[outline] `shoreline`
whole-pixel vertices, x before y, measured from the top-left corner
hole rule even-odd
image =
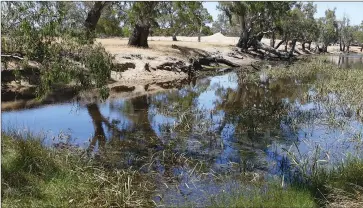
[[[234,46],[233,41],[237,37],[226,37],[218,33],[211,36],[203,37],[201,42],[194,41],[193,37],[180,37],[181,41],[164,40],[160,37],[156,40],[159,37],[150,37],[149,48],[137,48],[128,46],[126,38],[116,38],[96,39],[96,43],[102,44],[109,53],[115,57],[114,62],[116,68],[111,71],[111,80],[107,86],[110,91],[109,99],[134,97],[179,87],[191,80],[205,74],[213,74],[221,70],[230,71],[231,67],[224,64],[210,63],[211,67],[203,67],[202,70],[195,71],[197,74],[191,77],[185,70],[181,70],[180,66],[185,68],[191,65],[190,60],[192,59],[205,57],[210,58],[216,57],[221,58],[242,68],[247,67],[256,62],[263,61],[257,54],[240,52],[237,47]],[[11,74],[10,70],[2,70],[2,111],[14,110],[39,106],[45,104],[49,104],[74,100],[85,102],[93,102],[99,98],[95,89],[79,93],[79,90],[70,85],[57,87],[54,92],[49,95],[43,100],[36,100],[35,91],[37,85],[31,82],[34,80],[34,72],[24,71],[24,77],[28,80],[23,80],[19,83],[14,82],[15,77]],[[343,53],[334,51],[336,46],[328,47],[330,54],[340,55]],[[306,55],[316,55],[310,52],[306,54],[297,55],[297,57],[302,57]],[[262,42],[267,43],[270,39],[263,39]],[[298,43],[297,50],[299,51],[301,47]],[[355,50],[360,48],[350,47]],[[162,37],[166,39],[170,37]]]

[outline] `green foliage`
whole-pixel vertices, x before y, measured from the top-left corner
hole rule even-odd
[[[123,32],[121,27],[119,25],[120,23],[116,19],[100,18],[97,25],[96,29],[96,33],[99,35],[104,36],[123,36]]]
[[[212,32],[215,33],[221,32],[223,34],[229,36],[236,36],[240,35],[239,27],[235,26],[236,25],[231,25],[229,21],[227,16],[223,13],[220,13],[217,18],[218,19],[214,21],[212,25]]]
[[[157,32],[163,35],[174,35],[176,36],[180,34],[187,35],[195,34],[202,26],[202,35],[210,34],[208,28],[204,29],[205,25],[212,22],[212,16],[208,12],[203,6],[202,2],[160,2],[157,8],[159,12],[157,19],[158,25]]]
[[[130,25],[134,25],[138,23],[144,25],[151,25],[155,23],[155,19],[158,14],[158,10],[155,9],[159,2],[130,2],[129,8],[131,8],[127,10],[127,15],[128,19],[127,21]]]
[[[361,45],[363,45],[363,29],[360,30],[357,26],[353,33],[353,38],[355,42]]]
[[[206,26],[202,28],[201,34],[206,36],[211,35],[213,35],[213,33],[211,29],[211,27],[207,26]]]
[[[123,30],[122,31],[123,37],[129,37],[131,35],[131,31],[130,28],[126,27],[125,27],[121,29]]]
[[[291,7],[295,3],[291,2],[221,2],[218,8],[223,11],[225,15],[229,18],[231,25],[240,25],[240,40],[237,45],[243,49],[247,49],[261,39],[264,35],[269,34],[276,33],[281,26],[281,20],[287,17],[287,13]]]
[[[95,31],[98,36],[106,37],[111,36],[120,36],[118,37],[124,36],[123,31],[123,27],[122,29],[121,25],[123,22],[124,24],[127,19],[126,12],[127,7],[128,9],[128,4],[125,2],[112,2],[107,5],[102,11],[101,16],[98,22],[96,27],[96,31]]]
[[[46,96],[50,92],[56,87],[60,85],[73,84],[83,89],[88,89],[92,87],[100,88],[106,85],[110,75],[110,71],[112,67],[112,57],[99,45],[86,45],[87,41],[82,31],[74,31],[72,25],[71,20],[66,19],[68,14],[67,7],[68,3],[64,2],[2,2],[2,7],[9,8],[8,10],[2,10],[2,17],[12,19],[6,24],[11,24],[12,28],[4,23],[2,27],[7,28],[1,32],[5,37],[2,42],[2,52],[11,54],[16,53],[20,53],[23,57],[23,65],[27,65],[29,60],[37,62],[41,75],[41,83],[38,87],[37,92],[38,97]]]
[[[319,27],[321,32],[320,33],[320,42],[324,43],[323,44],[323,47],[327,47],[328,45],[337,41],[338,37],[338,26],[335,14],[335,10],[333,10],[327,9],[325,13],[325,17],[320,18],[318,21]]]

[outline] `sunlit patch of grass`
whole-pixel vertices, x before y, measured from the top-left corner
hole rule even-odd
[[[135,171],[127,170],[108,169],[101,164],[98,164],[94,161],[84,158],[77,150],[45,148],[40,140],[29,135],[25,138],[14,133],[7,134],[2,131],[2,162],[1,166],[2,184],[2,207],[9,207],[105,207],[138,207],[150,205],[152,203],[146,198],[150,193],[151,185],[146,182],[145,175],[142,175]]]
[[[291,187],[283,188],[277,184],[273,183],[269,184],[254,186],[247,186],[241,187],[237,190],[234,190],[230,193],[226,193],[216,196],[212,200],[212,205],[209,207],[276,207],[316,207],[314,199],[308,189],[304,188],[297,188]]]

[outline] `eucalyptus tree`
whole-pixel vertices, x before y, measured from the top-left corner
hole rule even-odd
[[[357,44],[361,46],[360,52],[361,51],[362,53],[363,49],[363,21],[362,23],[359,27],[358,25],[356,26],[355,27],[353,34],[354,40]]]
[[[345,51],[349,52],[349,48],[351,44],[354,40],[354,32],[355,28],[350,25],[350,19],[344,15],[342,21],[339,21],[339,33],[340,47],[340,51]]]
[[[282,25],[284,20],[288,18],[289,18],[288,13],[289,11],[295,3],[296,2],[265,2],[265,22],[264,22],[266,30],[270,32],[266,34],[270,35],[270,46],[273,47],[275,46],[275,42],[276,36],[279,32],[282,33]]]
[[[104,8],[102,12],[99,20],[96,27],[96,31],[95,31],[97,35],[106,36],[123,36],[123,30],[121,24],[124,23],[127,18],[127,14],[126,12],[128,8],[127,2],[111,2],[109,5]]]
[[[217,33],[219,32],[225,35],[228,34],[232,33],[231,32],[232,25],[230,23],[227,16],[223,13],[219,13],[221,14],[218,14],[217,19],[213,22],[212,27],[212,31],[213,33]],[[238,35],[237,33],[236,35]]]
[[[320,35],[319,40],[321,44],[322,42],[322,52],[327,52],[327,48],[330,44],[335,43],[338,39],[338,23],[336,19],[335,10],[336,9],[332,10],[329,9],[325,11],[325,17],[319,18],[318,23],[320,30]]]
[[[211,15],[209,14],[207,9],[203,7],[202,2],[194,1],[196,2],[188,2],[186,9],[187,14],[194,24],[190,24],[191,27],[196,29],[198,32],[198,42],[202,41],[201,40],[201,36],[203,28],[205,25],[206,24],[211,23],[213,20]]]
[[[181,2],[160,2],[158,7],[159,13],[157,20],[160,29],[168,30],[166,35],[171,35],[173,41],[177,41],[177,35],[184,31],[192,32],[194,31],[198,31],[198,35],[199,39],[205,25],[206,24],[212,22],[212,17],[208,12],[203,6],[202,2],[185,2],[179,1]]]
[[[158,13],[156,9],[158,5],[161,2],[152,1],[148,1],[150,2],[133,2],[131,3],[131,7],[128,11],[127,15],[128,15],[129,22],[133,25],[133,31],[130,36],[129,39],[128,45],[132,46],[143,47],[148,48],[148,43],[147,41],[152,23],[155,22],[155,19]]]
[[[304,20],[303,32],[302,45],[302,49],[305,50],[305,44],[308,43],[308,50],[312,49],[311,48],[311,44],[313,41],[317,41],[319,37],[319,29],[318,24],[315,18],[314,19],[314,15],[317,11],[317,7],[312,3],[314,2],[309,2],[305,4],[304,4],[302,8],[302,12],[303,12],[305,17]]]
[[[288,40],[292,40],[292,45],[291,49],[289,53],[290,57],[292,55],[295,49],[296,43],[299,40],[303,39],[304,23],[304,15],[301,10],[300,7],[295,7],[295,8],[289,11],[289,15],[284,22],[284,29],[285,33],[286,45],[285,49],[287,52],[287,46]]]
[[[91,40],[91,42],[93,42],[92,39],[93,40],[95,32],[96,27],[99,19],[100,19],[102,10],[108,5],[111,3],[107,1],[96,1],[90,11],[89,11],[86,19],[84,25],[86,29],[86,35],[87,39]]]
[[[314,14],[316,13],[316,6],[313,5],[313,3],[309,3],[305,4],[301,3],[297,3],[287,14],[286,18],[281,21],[282,34],[283,40],[275,47],[278,48],[281,43],[285,42],[285,51],[287,51],[288,42],[291,41],[291,49],[289,55],[291,56],[295,50],[295,48],[297,41],[301,41],[302,49],[305,50],[305,44],[308,43],[308,49],[310,50],[311,43],[318,40],[319,30],[317,22],[314,18]]]
[[[289,10],[294,3],[295,2],[220,2],[218,8],[224,12],[228,17],[232,24],[233,16],[237,17],[237,23],[240,27],[240,38],[236,46],[240,48],[244,51],[247,51],[252,45],[255,50],[259,48],[266,50],[279,56],[281,55],[280,53],[271,47],[264,45],[260,42],[264,35],[270,34],[274,32],[278,29],[279,22],[284,15],[286,15]]]

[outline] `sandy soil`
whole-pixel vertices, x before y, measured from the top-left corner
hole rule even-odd
[[[149,64],[149,66],[153,68],[166,62],[173,62],[182,61],[188,63],[189,59],[190,58],[198,56],[220,56],[230,61],[240,65],[249,64],[257,60],[247,56],[241,56],[237,58],[228,56],[229,53],[233,53],[233,50],[236,49],[233,42],[235,38],[227,38],[218,32],[216,35],[206,37],[202,37],[202,42],[197,42],[197,37],[178,37],[179,41],[171,41],[171,37],[149,37],[149,48],[146,49],[142,48],[131,47],[127,45],[128,39],[122,38],[97,39],[96,42],[101,43],[106,49],[109,52],[115,56],[115,61],[119,63],[126,63],[131,62],[135,64],[135,68],[130,68],[126,71],[118,73],[113,73],[112,78],[116,80],[119,83],[125,84],[139,82],[137,83],[142,83],[160,81],[169,81],[177,78],[181,79],[188,76],[182,72],[174,72],[162,70],[149,71],[145,70],[145,64]],[[172,47],[172,45],[176,45],[185,49],[186,50],[181,51]]]

